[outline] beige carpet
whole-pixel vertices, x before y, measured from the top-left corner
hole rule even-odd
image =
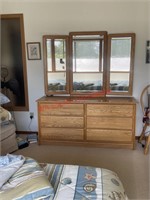
[[[99,148],[74,147],[42,145],[34,144],[28,145],[30,146],[13,153],[16,154],[21,154],[25,156],[29,156],[36,159],[38,162],[57,163],[70,164],[85,165],[89,165],[98,167],[105,168],[115,171],[121,179],[127,194],[128,194],[129,199],[150,200],[150,191],[149,193],[150,187],[150,152],[146,157],[143,153],[143,149],[140,144],[137,144],[136,150],[117,149]]]

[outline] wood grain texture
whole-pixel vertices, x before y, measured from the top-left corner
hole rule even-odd
[[[132,131],[122,130],[113,130],[97,129],[87,129],[87,140],[96,141],[106,141],[113,142],[111,141],[116,142],[114,141],[121,142],[131,142],[132,140]]]
[[[134,99],[130,98],[121,99],[121,101],[117,98],[107,98],[102,100],[98,99],[90,99],[81,102],[81,99],[73,98],[69,99],[68,97],[51,97],[45,97],[38,100],[38,110],[39,132],[39,144],[52,144],[77,145],[99,147],[109,147],[124,148],[128,148],[135,149],[135,130],[136,108],[136,104]]]
[[[64,101],[63,103],[58,102],[58,103],[53,104],[43,103],[39,105],[39,110],[41,115],[55,115],[60,116],[58,115],[67,116],[83,116],[84,111],[83,108],[83,104],[68,104],[68,103]]]
[[[111,117],[87,117],[87,128],[97,128],[114,129],[121,129],[132,130],[132,118],[127,118]]]
[[[64,116],[66,117],[62,116],[41,116],[41,127],[52,127],[52,128],[56,127],[60,128],[59,127],[77,128],[82,128],[84,127],[83,118],[84,117],[71,117],[73,116],[68,117]]]
[[[83,140],[83,129],[78,129],[62,128],[41,128],[41,137],[42,139],[51,140]]]
[[[132,117],[133,113],[133,105],[109,105],[105,104],[107,105],[87,105],[87,116],[106,116],[111,117],[109,116],[114,117],[118,116],[121,117]]]

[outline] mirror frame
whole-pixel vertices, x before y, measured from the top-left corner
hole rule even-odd
[[[116,95],[116,96],[118,95],[125,96],[123,95],[128,96],[132,96],[133,84],[134,65],[135,48],[135,33],[118,33],[113,34],[109,34],[108,37],[108,49],[107,66],[108,66],[107,71],[107,87],[106,91],[107,91],[106,95]],[[128,92],[125,92],[119,91],[120,92],[110,91],[110,66],[111,62],[110,64],[111,54],[111,39],[114,38],[124,38],[122,37],[126,38],[124,37],[130,37],[131,39],[131,46],[130,59],[130,63],[129,80],[129,87]]]
[[[82,95],[86,96],[87,95],[92,97],[93,95],[94,97],[105,96],[106,94],[106,84],[105,80],[106,74],[107,58],[107,31],[86,31],[84,32],[71,32],[69,33],[70,39],[70,68],[71,66],[70,73],[70,93],[73,97],[73,95],[78,96],[82,96]],[[99,35],[103,36],[104,45],[103,58],[103,71],[102,75],[103,79],[103,90],[98,91],[96,92],[92,92],[92,90],[89,92],[74,92],[73,89],[73,36],[86,36],[90,35]],[[93,72],[89,72],[89,74],[91,73]]]
[[[9,104],[11,105],[8,105],[9,109],[15,111],[29,111],[28,93],[27,74],[26,61],[25,42],[24,25],[23,15],[24,14],[2,14],[1,16],[1,20],[14,19],[18,19],[20,23],[20,27],[21,41],[22,57],[23,76],[24,80],[24,89],[25,97],[24,102],[25,100],[25,104],[24,106],[20,106],[12,105],[10,102]],[[5,107],[7,107],[6,105]]]
[[[44,35],[43,38],[43,48],[44,64],[44,77],[45,85],[44,83],[45,87],[45,93],[48,97],[49,96],[56,94],[69,94],[69,37],[66,35]],[[58,91],[60,92],[54,91],[49,91],[48,88],[48,74],[47,57],[47,48],[46,43],[47,39],[53,39],[51,40],[60,39],[64,39],[66,42],[66,71],[63,72],[66,73],[66,90],[64,91]],[[51,53],[52,55],[50,56],[55,57],[53,50]],[[52,61],[52,68],[54,68],[54,64]],[[58,71],[54,72],[57,73],[57,72]]]

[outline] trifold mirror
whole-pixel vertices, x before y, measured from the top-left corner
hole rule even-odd
[[[69,36],[62,35],[47,35],[43,36],[44,50],[45,79],[45,89],[46,95],[62,94],[79,95],[101,96],[112,95],[125,95],[130,96],[132,95],[133,69],[134,61],[135,39],[135,33],[117,34],[110,34],[108,35],[106,31],[100,31],[98,32],[70,32]]]

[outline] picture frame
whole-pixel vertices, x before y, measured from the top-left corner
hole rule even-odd
[[[27,45],[27,52],[28,60],[41,60],[41,47],[40,42],[28,42]]]
[[[147,40],[146,43],[146,64],[150,64],[150,40]]]

